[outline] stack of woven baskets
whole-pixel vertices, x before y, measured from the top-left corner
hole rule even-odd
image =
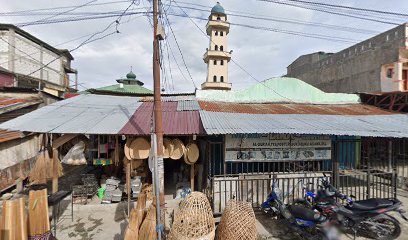
[[[194,143],[189,143],[185,146],[181,140],[177,138],[173,139],[164,138],[163,140],[164,158],[169,158],[173,160],[178,160],[182,158],[184,155],[184,162],[189,165],[193,164],[198,160],[199,156],[199,150],[198,146]]]
[[[216,232],[216,240],[256,240],[257,236],[256,223],[255,215],[252,207],[249,202],[245,202],[233,200],[230,200],[227,205],[224,211],[219,225]]]
[[[149,142],[146,138],[140,137],[134,139],[128,138],[124,148],[124,152],[127,159],[131,160],[133,159],[134,160],[145,159],[149,157],[150,149],[151,147]]]
[[[215,222],[213,216],[211,207],[209,202],[207,198],[203,193],[197,192],[192,192],[188,197],[181,202],[178,212],[176,212],[175,217],[172,228],[170,234],[169,239],[174,240],[213,240],[215,235]]]

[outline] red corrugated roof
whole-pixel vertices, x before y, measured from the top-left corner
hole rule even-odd
[[[373,106],[361,104],[325,105],[299,104],[279,104],[273,103],[255,104],[232,103],[199,101],[200,108],[207,111],[218,112],[244,113],[251,114],[310,114],[333,115],[382,115],[395,114],[398,113],[386,110]]]
[[[165,135],[182,135],[201,134],[205,133],[199,115],[199,111],[177,111],[177,106],[178,102],[162,102],[163,122],[163,130]],[[141,104],[141,105],[132,116],[128,123],[119,131],[119,134],[136,135],[147,135],[151,133],[152,124],[153,106],[153,102],[145,102]]]

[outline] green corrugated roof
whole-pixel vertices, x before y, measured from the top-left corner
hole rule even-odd
[[[127,94],[125,93],[132,94],[153,94],[153,91],[137,84],[123,84],[123,88],[120,87],[120,84],[114,84],[116,85],[112,85],[94,89],[90,89],[94,91],[99,91],[107,93],[107,92],[118,93],[122,93]]]
[[[292,102],[301,103],[324,104],[339,104],[360,103],[360,99],[357,94],[329,93],[324,92],[313,86],[295,78],[279,77],[269,79],[245,89],[236,91],[214,90],[199,90],[196,94],[197,98],[205,100],[231,102],[265,103],[268,102]]]

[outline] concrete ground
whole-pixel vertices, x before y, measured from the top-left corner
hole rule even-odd
[[[98,200],[94,199],[89,204],[85,205],[75,204],[73,220],[71,218],[71,204],[68,196],[61,205],[61,210],[62,214],[58,223],[57,230],[57,238],[60,240],[68,239],[79,240],[89,240],[112,239],[116,240],[123,239],[125,229],[127,225],[126,214],[127,205],[125,202],[113,204],[98,204]],[[298,236],[294,235],[292,230],[287,227],[284,222],[278,220],[272,219],[263,212],[255,210],[257,220],[258,240],[270,240],[279,239],[283,240],[300,239]],[[402,231],[400,239],[408,239],[408,224],[398,216],[394,216],[401,221]],[[408,193],[404,193],[404,196],[399,196],[399,198],[404,204],[408,211]],[[353,235],[343,235],[342,239],[346,240],[353,239]],[[178,206],[178,201],[169,202],[172,208]],[[359,237],[356,239],[361,240],[366,238]],[[168,210],[168,217],[172,211]]]

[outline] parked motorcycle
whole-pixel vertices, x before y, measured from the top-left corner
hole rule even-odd
[[[395,199],[372,198],[366,200],[354,201],[350,198],[355,198],[354,196],[348,197],[340,192],[332,185],[331,185],[326,176],[323,176],[320,188],[313,198],[310,197],[295,201],[295,204],[317,210],[323,215],[327,217],[333,222],[345,231],[351,230],[356,238],[357,233],[363,235],[373,238],[382,240],[389,239],[395,239],[399,237],[401,233],[401,229],[399,221],[394,217],[389,215],[390,212],[398,212],[403,219],[407,221],[407,219],[404,215],[405,212],[402,208],[402,204],[399,200]],[[346,204],[337,203],[337,199],[345,200]],[[312,196],[309,192],[308,196]]]
[[[336,240],[338,239],[338,235],[336,229],[332,228],[329,224],[328,218],[318,212],[306,207],[294,205],[287,205],[283,203],[284,195],[283,197],[281,191],[276,185],[275,176],[272,183],[272,191],[268,196],[265,202],[262,203],[261,208],[263,211],[275,217],[280,218],[285,220],[293,230],[301,236],[306,239],[313,239]]]

